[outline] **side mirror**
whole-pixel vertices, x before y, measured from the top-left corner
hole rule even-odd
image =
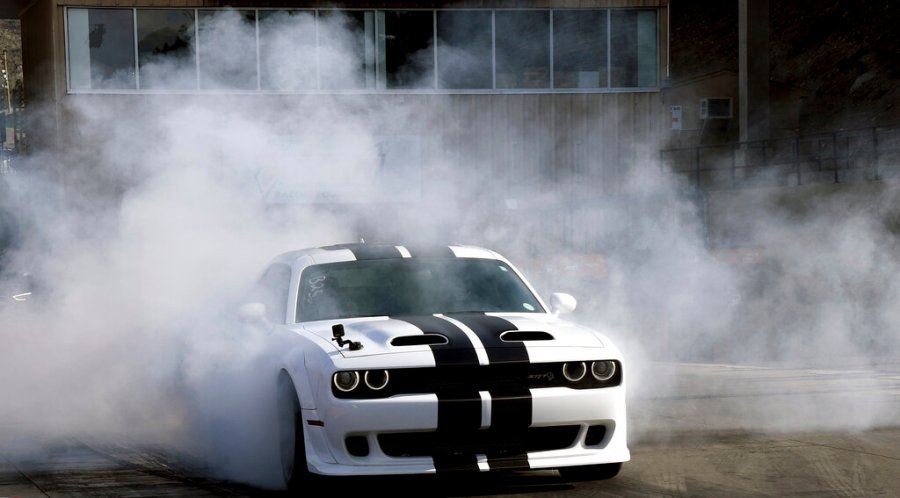
[[[19,302],[26,301],[32,296],[32,292],[20,292],[22,293],[18,293],[11,296],[12,299]]]
[[[254,302],[252,303],[247,303],[241,306],[238,310],[238,319],[242,322],[252,324],[257,324],[266,323],[266,306],[262,303]]]
[[[577,305],[577,301],[571,294],[558,292],[552,294],[550,297],[550,308],[554,315],[557,315],[574,311]]]
[[[34,278],[28,273],[22,273],[14,276],[8,280],[4,280],[0,281],[0,297],[5,302],[7,298],[17,302],[24,302],[32,299],[35,286]]]

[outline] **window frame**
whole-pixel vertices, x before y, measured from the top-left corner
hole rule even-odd
[[[122,7],[66,6],[63,11],[64,53],[66,92],[71,95],[84,94],[270,94],[278,95],[305,94],[491,94],[648,93],[659,92],[661,87],[661,59],[663,48],[660,43],[661,17],[659,7],[553,8],[481,8],[469,7],[447,8],[394,8],[388,9],[335,7],[323,8],[290,7],[252,8],[188,7],[167,6],[163,7]],[[399,11],[426,11],[432,13],[432,86],[425,88],[386,88],[382,74],[383,55],[378,39],[384,34],[379,32],[379,22],[375,23],[375,35],[374,60],[371,68],[375,82],[374,88],[335,89],[323,87],[321,60],[319,48],[320,14],[326,11],[355,11],[372,12],[377,19],[379,13]],[[135,84],[133,89],[88,89],[72,87],[71,43],[68,13],[70,9],[108,9],[131,10],[132,20]],[[141,88],[137,32],[138,12],[148,10],[190,10],[194,12],[193,50],[196,81],[195,89]],[[255,16],[256,46],[256,87],[248,89],[222,88],[205,88],[201,87],[199,38],[200,12],[218,10],[253,11]],[[305,11],[314,12],[316,48],[315,89],[267,89],[262,87],[261,80],[259,34],[260,11]],[[437,18],[440,11],[489,11],[491,15],[491,88],[441,88],[438,79],[439,71]],[[534,88],[497,88],[497,42],[496,13],[502,11],[530,11],[546,11],[549,15],[549,86]],[[554,12],[579,10],[606,11],[607,87],[556,87],[555,74],[555,55]],[[613,57],[611,21],[613,11],[652,11],[655,15],[656,48],[654,52],[656,80],[654,86],[638,87],[613,87],[611,75]],[[368,64],[364,78],[368,76]]]

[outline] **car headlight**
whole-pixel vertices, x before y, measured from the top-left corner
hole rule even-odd
[[[358,386],[360,381],[360,376],[358,372],[354,371],[341,371],[335,373],[333,376],[333,383],[337,389],[343,392],[350,392]]]
[[[364,379],[366,386],[373,390],[381,390],[387,386],[389,379],[389,374],[387,370],[373,370],[371,371],[366,371],[364,375]]]
[[[616,365],[614,361],[609,360],[593,361],[591,367],[591,372],[594,378],[600,381],[607,381],[615,375],[616,371]]]
[[[578,382],[585,377],[587,370],[586,364],[583,362],[568,362],[563,364],[562,371],[563,374],[566,379],[571,382]]]

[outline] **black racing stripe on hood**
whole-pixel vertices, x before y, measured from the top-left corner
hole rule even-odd
[[[511,330],[519,330],[511,322],[499,317],[486,315],[482,313],[454,313],[446,315],[461,322],[478,336],[486,350],[490,362],[528,362],[529,358],[526,346],[521,342],[505,342],[501,340],[500,333]]]
[[[432,350],[437,368],[448,365],[479,365],[478,358],[471,340],[461,329],[449,321],[429,315],[421,316],[392,316],[391,318],[412,324],[424,332],[431,333],[438,333],[444,335],[449,341],[445,344],[433,344],[429,346]]]
[[[491,469],[529,469],[525,447],[521,442],[525,440],[524,432],[531,424],[533,410],[530,392],[527,388],[513,387],[508,389],[491,390],[491,420],[489,430],[508,442],[496,448],[460,448],[456,442],[460,437],[468,442],[481,438],[474,435],[481,432],[483,402],[477,389],[435,393],[438,397],[437,431],[442,442],[433,455],[436,471],[440,474],[463,470],[478,471],[478,453],[484,452]],[[479,365],[472,339],[456,325],[449,321],[432,315],[419,316],[394,316],[390,318],[408,322],[423,331],[443,334],[449,339],[447,344],[430,345],[437,368],[456,365]],[[528,355],[523,343],[504,343],[498,336],[503,332],[517,328],[507,320],[478,313],[462,313],[451,315],[475,332],[487,350],[490,362],[515,362],[527,369]]]
[[[436,472],[441,473],[464,470],[469,472],[478,470],[477,457],[474,453],[464,452],[460,454],[453,443],[460,434],[477,432],[482,424],[482,399],[476,388],[449,392],[438,392],[437,423],[438,440],[443,442],[433,455]],[[421,316],[391,316],[392,319],[408,322],[424,332],[440,333],[447,337],[449,343],[429,345],[432,351],[437,369],[464,365],[478,366],[479,362],[472,340],[455,324],[432,315]]]
[[[371,246],[361,245],[347,248],[355,255],[353,256],[358,260],[387,259],[401,258],[402,256],[399,250],[394,246],[387,246],[375,245]]]
[[[486,454],[489,467],[493,469],[530,469],[524,445],[511,443],[525,440],[525,431],[532,425],[533,411],[533,401],[530,390],[524,386],[490,390],[491,406],[489,431],[497,434],[500,440],[511,441],[500,449]],[[518,330],[516,326],[503,318],[477,313],[460,313],[447,315],[461,322],[477,334],[486,350],[490,363],[512,363],[523,368],[523,378],[527,377],[527,367],[529,360],[527,349],[522,342],[504,342],[499,338],[502,333],[511,330]]]

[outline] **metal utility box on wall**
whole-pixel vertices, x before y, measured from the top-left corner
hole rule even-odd
[[[733,117],[733,112],[732,99],[727,97],[725,98],[703,98],[700,102],[700,119],[729,119]]]

